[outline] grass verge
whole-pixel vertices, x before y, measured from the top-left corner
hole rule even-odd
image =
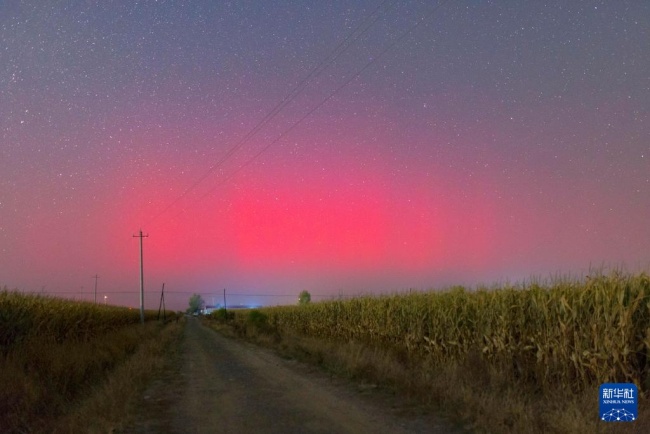
[[[100,433],[113,432],[125,427],[133,419],[135,406],[140,398],[141,393],[156,374],[162,370],[172,354],[179,350],[179,344],[185,320],[181,318],[180,322],[167,325],[141,344],[137,351],[126,361],[114,370],[108,379],[100,385],[72,411],[61,418],[57,422],[57,432],[77,432]]]
[[[150,377],[164,361],[163,357],[180,335],[181,323],[166,324],[151,322],[144,325],[132,325],[99,335],[88,341],[66,341],[58,342],[48,337],[33,336],[11,349],[0,361],[0,412],[5,415],[0,420],[0,432],[110,432],[128,419],[129,408]]]

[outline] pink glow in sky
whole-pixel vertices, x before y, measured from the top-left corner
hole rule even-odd
[[[183,310],[191,293],[201,293],[209,303],[222,301],[224,287],[235,304],[293,303],[301,290],[308,289],[315,298],[510,281],[561,274],[579,275],[601,265],[647,270],[650,263],[650,59],[645,42],[650,38],[650,5],[644,1],[558,4],[494,1],[449,2],[437,11],[429,1],[406,1],[389,8],[381,1],[321,2],[310,7],[288,1],[92,4],[45,8],[38,2],[0,3],[0,286],[91,300],[97,273],[100,299],[133,307],[138,305],[138,229],[144,230],[146,308],[157,308],[163,281],[168,307]],[[310,77],[298,95],[249,138],[248,134],[306,77]],[[348,47],[328,67],[309,75],[337,47]],[[375,18],[376,22],[346,43],[346,37]],[[423,23],[400,39],[421,18]]]

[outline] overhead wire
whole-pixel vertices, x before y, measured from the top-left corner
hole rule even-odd
[[[24,293],[35,295],[58,296],[78,296],[82,299],[94,295],[90,292],[70,291],[21,291]],[[244,293],[240,292],[236,293],[227,292],[227,297],[247,297],[251,298],[268,297],[296,298],[296,294],[264,294]],[[221,296],[222,292],[219,290],[213,292],[209,291],[171,291],[165,290],[165,295],[170,296],[185,296],[189,294],[199,294],[206,297],[214,297]],[[342,294],[310,294],[315,298],[340,297],[338,298],[352,297],[360,294]],[[100,296],[108,295],[133,295],[133,291],[97,291]],[[157,291],[146,291],[144,295],[157,295],[161,293]]]
[[[452,0],[443,0],[426,16],[417,21],[382,51],[368,62],[345,82],[334,90],[328,96],[315,106],[288,128],[233,172],[224,178],[204,195],[199,198],[200,201],[212,194],[215,190],[226,183],[242,170],[251,164],[265,152],[283,138],[312,114],[326,103],[344,88],[364,72],[415,30],[420,25],[429,19],[445,4]]]
[[[200,177],[164,208],[147,222],[145,226],[150,225],[154,222],[203,182],[220,167],[272,120],[288,105],[296,99],[307,86],[312,79],[317,77],[331,65],[357,41],[368,32],[381,16],[380,11],[385,4],[390,3],[383,13],[387,13],[397,2],[396,0],[384,0],[357,26],[323,59],[270,111],[249,131]]]

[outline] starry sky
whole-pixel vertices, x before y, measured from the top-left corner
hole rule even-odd
[[[314,300],[360,294],[518,281],[536,276],[581,275],[599,266],[648,270],[650,254],[650,1],[429,0],[237,1],[6,1],[0,3],[0,286],[92,301],[96,274],[99,300],[133,307],[139,304],[139,230],[144,231],[145,307],[157,309],[163,282],[167,308],[184,309],[191,292],[201,293],[208,303],[221,302],[226,288],[229,303],[265,304],[294,303],[300,290],[310,290]]]

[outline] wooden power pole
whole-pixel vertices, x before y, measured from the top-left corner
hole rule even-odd
[[[95,279],[94,292],[94,303],[97,304],[97,282],[99,277],[96,273],[96,275],[91,277]]]
[[[140,240],[139,244],[140,248],[140,313],[141,323],[144,324],[144,287],[143,264],[143,238],[149,235],[143,235],[143,233],[141,229],[138,235],[133,235],[133,237],[138,237]]]
[[[161,310],[162,308],[163,316],[163,322],[165,321],[166,317],[165,310],[164,291],[165,283],[163,283],[162,286],[161,296],[158,314],[158,320],[160,320],[160,316]]]

